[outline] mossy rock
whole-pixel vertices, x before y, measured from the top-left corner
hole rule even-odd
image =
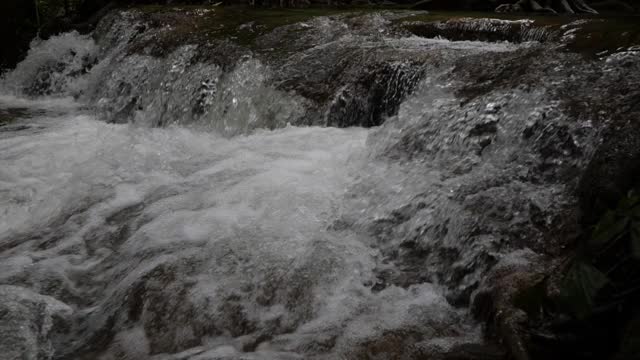
[[[277,28],[306,21],[321,16],[354,16],[369,12],[380,11],[375,7],[343,7],[337,8],[315,7],[300,9],[266,9],[238,6],[219,7],[215,6],[154,6],[150,5],[131,8],[140,13],[142,20],[152,28],[166,28],[168,31],[161,32],[155,40],[165,53],[187,43],[202,44],[213,41],[229,40],[239,45],[253,49],[259,37],[269,33]],[[305,31],[297,27],[292,27],[290,31]]]

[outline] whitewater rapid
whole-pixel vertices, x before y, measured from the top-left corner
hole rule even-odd
[[[457,41],[416,37],[394,27],[395,13],[323,17],[278,28],[256,39],[256,48],[246,49],[226,42],[181,44],[158,55],[158,40],[172,31],[152,16],[185,16],[184,12],[150,14],[118,10],[106,17],[93,35],[69,33],[34,43],[28,57],[0,80],[0,314],[0,358],[107,360],[304,359],[420,359],[443,354],[460,345],[483,343],[481,328],[468,311],[476,294],[492,286],[487,275],[497,268],[509,273],[537,261],[577,200],[571,190],[592,153],[599,131],[587,117],[574,120],[558,98],[597,69],[574,55],[540,43]],[[532,37],[528,22],[462,19],[464,28],[504,32],[502,26],[524,28],[523,40],[545,40],[539,28]],[[598,72],[603,84],[614,83],[623,68],[612,56]],[[564,67],[580,70],[569,76]]]
[[[376,294],[369,287],[376,281],[373,271],[382,257],[359,235],[347,229],[334,229],[341,212],[342,200],[366,160],[365,143],[369,130],[358,128],[289,127],[229,138],[178,127],[152,129],[133,125],[107,124],[71,100],[28,100],[6,97],[0,99],[1,107],[20,107],[32,114],[9,125],[18,128],[0,133],[0,188],[2,211],[0,226],[2,256],[0,281],[4,284],[24,283],[33,292],[42,292],[66,304],[69,317],[88,323],[89,329],[77,337],[90,336],[91,327],[105,315],[120,319],[133,289],[160,268],[170,268],[171,281],[161,280],[157,288],[140,300],[142,324],[162,320],[160,325],[136,325],[119,330],[104,358],[138,358],[150,350],[170,353],[201,344],[197,334],[212,326],[216,328],[196,353],[207,359],[254,349],[256,359],[298,357],[297,353],[328,336],[337,338],[337,351],[348,353],[356,344],[387,331],[410,328],[428,334],[433,326],[456,327],[461,314],[450,307],[436,286],[420,285],[405,289],[392,287]],[[251,345],[260,337],[271,340],[261,345]],[[13,349],[1,348],[8,355]]]
[[[0,293],[19,321],[63,321],[69,333],[60,336],[58,328],[47,328],[45,336],[25,330],[16,334],[11,322],[0,325],[0,333],[7,336],[0,347],[8,360],[22,352],[20,344],[30,344],[27,353],[82,358],[94,353],[90,348],[110,321],[114,338],[99,354],[101,359],[141,359],[164,353],[192,359],[237,358],[271,359],[348,356],[360,346],[388,332],[412,331],[440,348],[479,336],[473,324],[464,325],[465,314],[449,306],[440,287],[428,284],[374,291],[370,287],[378,281],[374,272],[384,258],[367,237],[340,225],[344,200],[369,163],[366,140],[371,130],[360,128],[285,127],[230,137],[179,126],[152,128],[138,124],[108,124],[91,109],[70,98],[31,99],[3,95],[0,104],[5,109],[21,109],[21,115],[0,131],[0,251]],[[44,310],[35,314],[19,309],[20,304],[30,301],[45,305]],[[54,351],[49,337],[69,337],[71,345]]]

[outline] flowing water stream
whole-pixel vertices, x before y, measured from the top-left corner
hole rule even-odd
[[[161,39],[174,31],[171,21],[159,25],[135,10],[111,13],[93,35],[65,34],[35,43],[26,60],[4,76],[0,86],[0,298],[4,318],[0,326],[0,359],[416,359],[448,351],[458,344],[481,343],[480,326],[469,316],[468,304],[490,268],[528,264],[542,253],[544,236],[575,200],[566,190],[569,176],[584,167],[598,132],[587,118],[576,122],[562,112],[548,89],[532,84],[487,92],[467,99],[458,90],[466,81],[458,63],[462,59],[499,59],[553,46],[534,42],[487,42],[418,37],[393,28],[394,13],[320,17],[271,29],[258,36],[254,47],[242,47],[226,39],[167,45]],[[563,83],[569,75],[544,72],[547,81]],[[620,56],[601,60],[614,67]]]

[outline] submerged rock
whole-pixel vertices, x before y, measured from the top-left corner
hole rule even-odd
[[[56,355],[59,337],[65,333],[70,325],[70,317],[73,311],[69,306],[51,297],[38,294],[29,289],[3,284],[0,288],[0,352],[4,360],[16,359],[41,360],[54,359]]]
[[[101,359],[245,359],[502,358],[508,355],[482,340],[479,322],[472,320],[471,307],[497,327],[513,356],[528,351],[517,334],[528,314],[511,303],[522,284],[534,283],[551,259],[564,255],[581,229],[581,219],[596,206],[590,200],[612,198],[633,180],[605,180],[603,174],[635,175],[635,122],[640,60],[633,48],[594,57],[574,53],[562,37],[535,37],[531,22],[460,19],[425,26],[440,31],[427,39],[408,32],[407,12],[352,13],[294,17],[285,22],[241,17],[222,21],[216,9],[191,8],[187,11],[147,8],[115,11],[102,21],[92,38],[70,33],[36,45],[29,58],[3,80],[2,90],[17,95],[50,95],[48,101],[21,100],[29,106],[50,107],[31,120],[35,126],[3,132],[1,199],[6,216],[0,224],[0,257],[3,261],[2,290],[9,320],[1,330],[22,329],[3,343],[9,351],[38,358]],[[51,97],[71,96],[84,105],[51,110]]]

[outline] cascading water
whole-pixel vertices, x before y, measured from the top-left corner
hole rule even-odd
[[[490,268],[526,264],[544,253],[543,239],[575,200],[566,189],[590,157],[598,130],[586,119],[575,121],[562,112],[551,88],[535,85],[484,84],[486,88],[466,88],[469,74],[462,67],[466,58],[481,57],[498,64],[545,48],[537,43],[511,44],[419,38],[393,28],[394,13],[325,17],[277,28],[256,39],[257,48],[243,48],[223,40],[213,43],[184,43],[159,55],[154,43],[172,28],[156,28],[134,9],[108,15],[92,37],[71,33],[34,44],[26,60],[2,78],[0,108],[7,109],[7,124],[0,126],[0,308],[4,317],[0,327],[0,353],[8,359],[418,359],[447,352],[459,344],[480,343],[480,327],[471,319],[466,306]],[[562,73],[538,73],[548,81],[567,80]],[[562,66],[564,55],[540,59]],[[606,76],[615,77],[615,59],[610,58]],[[380,125],[372,129],[352,125]]]

